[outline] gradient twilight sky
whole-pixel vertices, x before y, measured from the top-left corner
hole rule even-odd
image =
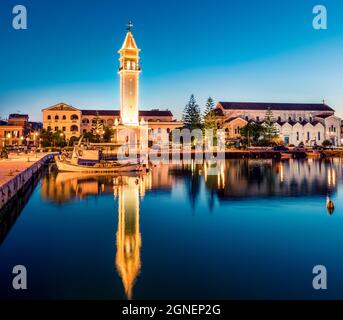
[[[178,119],[191,93],[195,94],[199,104],[203,106],[207,97],[211,96],[218,101],[320,102],[324,99],[337,111],[338,115],[343,116],[343,0],[181,0],[166,1],[148,0],[0,0],[0,116],[5,119],[10,112],[20,111],[30,114],[31,120],[41,121],[41,109],[62,101],[83,109],[119,109],[118,51],[125,37],[125,26],[130,19],[134,22],[133,33],[141,52],[142,71],[140,85],[140,109],[158,108],[171,110]],[[28,30],[15,31],[12,27],[12,8],[17,4],[25,5],[28,12]],[[328,30],[315,30],[312,26],[312,8],[318,4],[325,5],[328,11]]]

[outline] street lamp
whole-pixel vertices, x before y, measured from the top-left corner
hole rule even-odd
[[[6,146],[6,138],[9,140],[10,143],[11,133],[7,133],[7,134],[5,138],[5,148]]]

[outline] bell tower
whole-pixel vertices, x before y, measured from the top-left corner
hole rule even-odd
[[[128,126],[139,126],[139,121],[138,113],[139,107],[139,75],[141,70],[139,63],[139,54],[140,50],[137,46],[131,31],[133,24],[130,22],[127,27],[127,33],[123,44],[118,53],[120,54],[120,65],[119,69],[120,81],[120,115],[122,124]]]

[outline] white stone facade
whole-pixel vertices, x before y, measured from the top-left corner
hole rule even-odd
[[[228,139],[238,139],[239,135],[236,129],[244,127],[249,121],[261,123],[264,121],[267,110],[271,110],[276,121],[275,125],[279,132],[280,136],[286,145],[292,145],[297,146],[300,144],[307,146],[321,145],[325,140],[330,140],[334,146],[341,146],[341,119],[335,115],[335,111],[325,104],[301,104],[249,103],[219,102],[216,108],[219,115],[219,119],[227,133]]]

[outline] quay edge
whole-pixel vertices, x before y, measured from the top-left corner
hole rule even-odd
[[[14,175],[11,179],[0,186],[0,210],[13,198],[14,198],[18,191],[20,191],[25,185],[27,183],[38,173],[39,173],[42,167],[51,160],[52,160],[55,154],[48,154],[43,157],[34,163],[29,167],[20,172],[14,174]]]

